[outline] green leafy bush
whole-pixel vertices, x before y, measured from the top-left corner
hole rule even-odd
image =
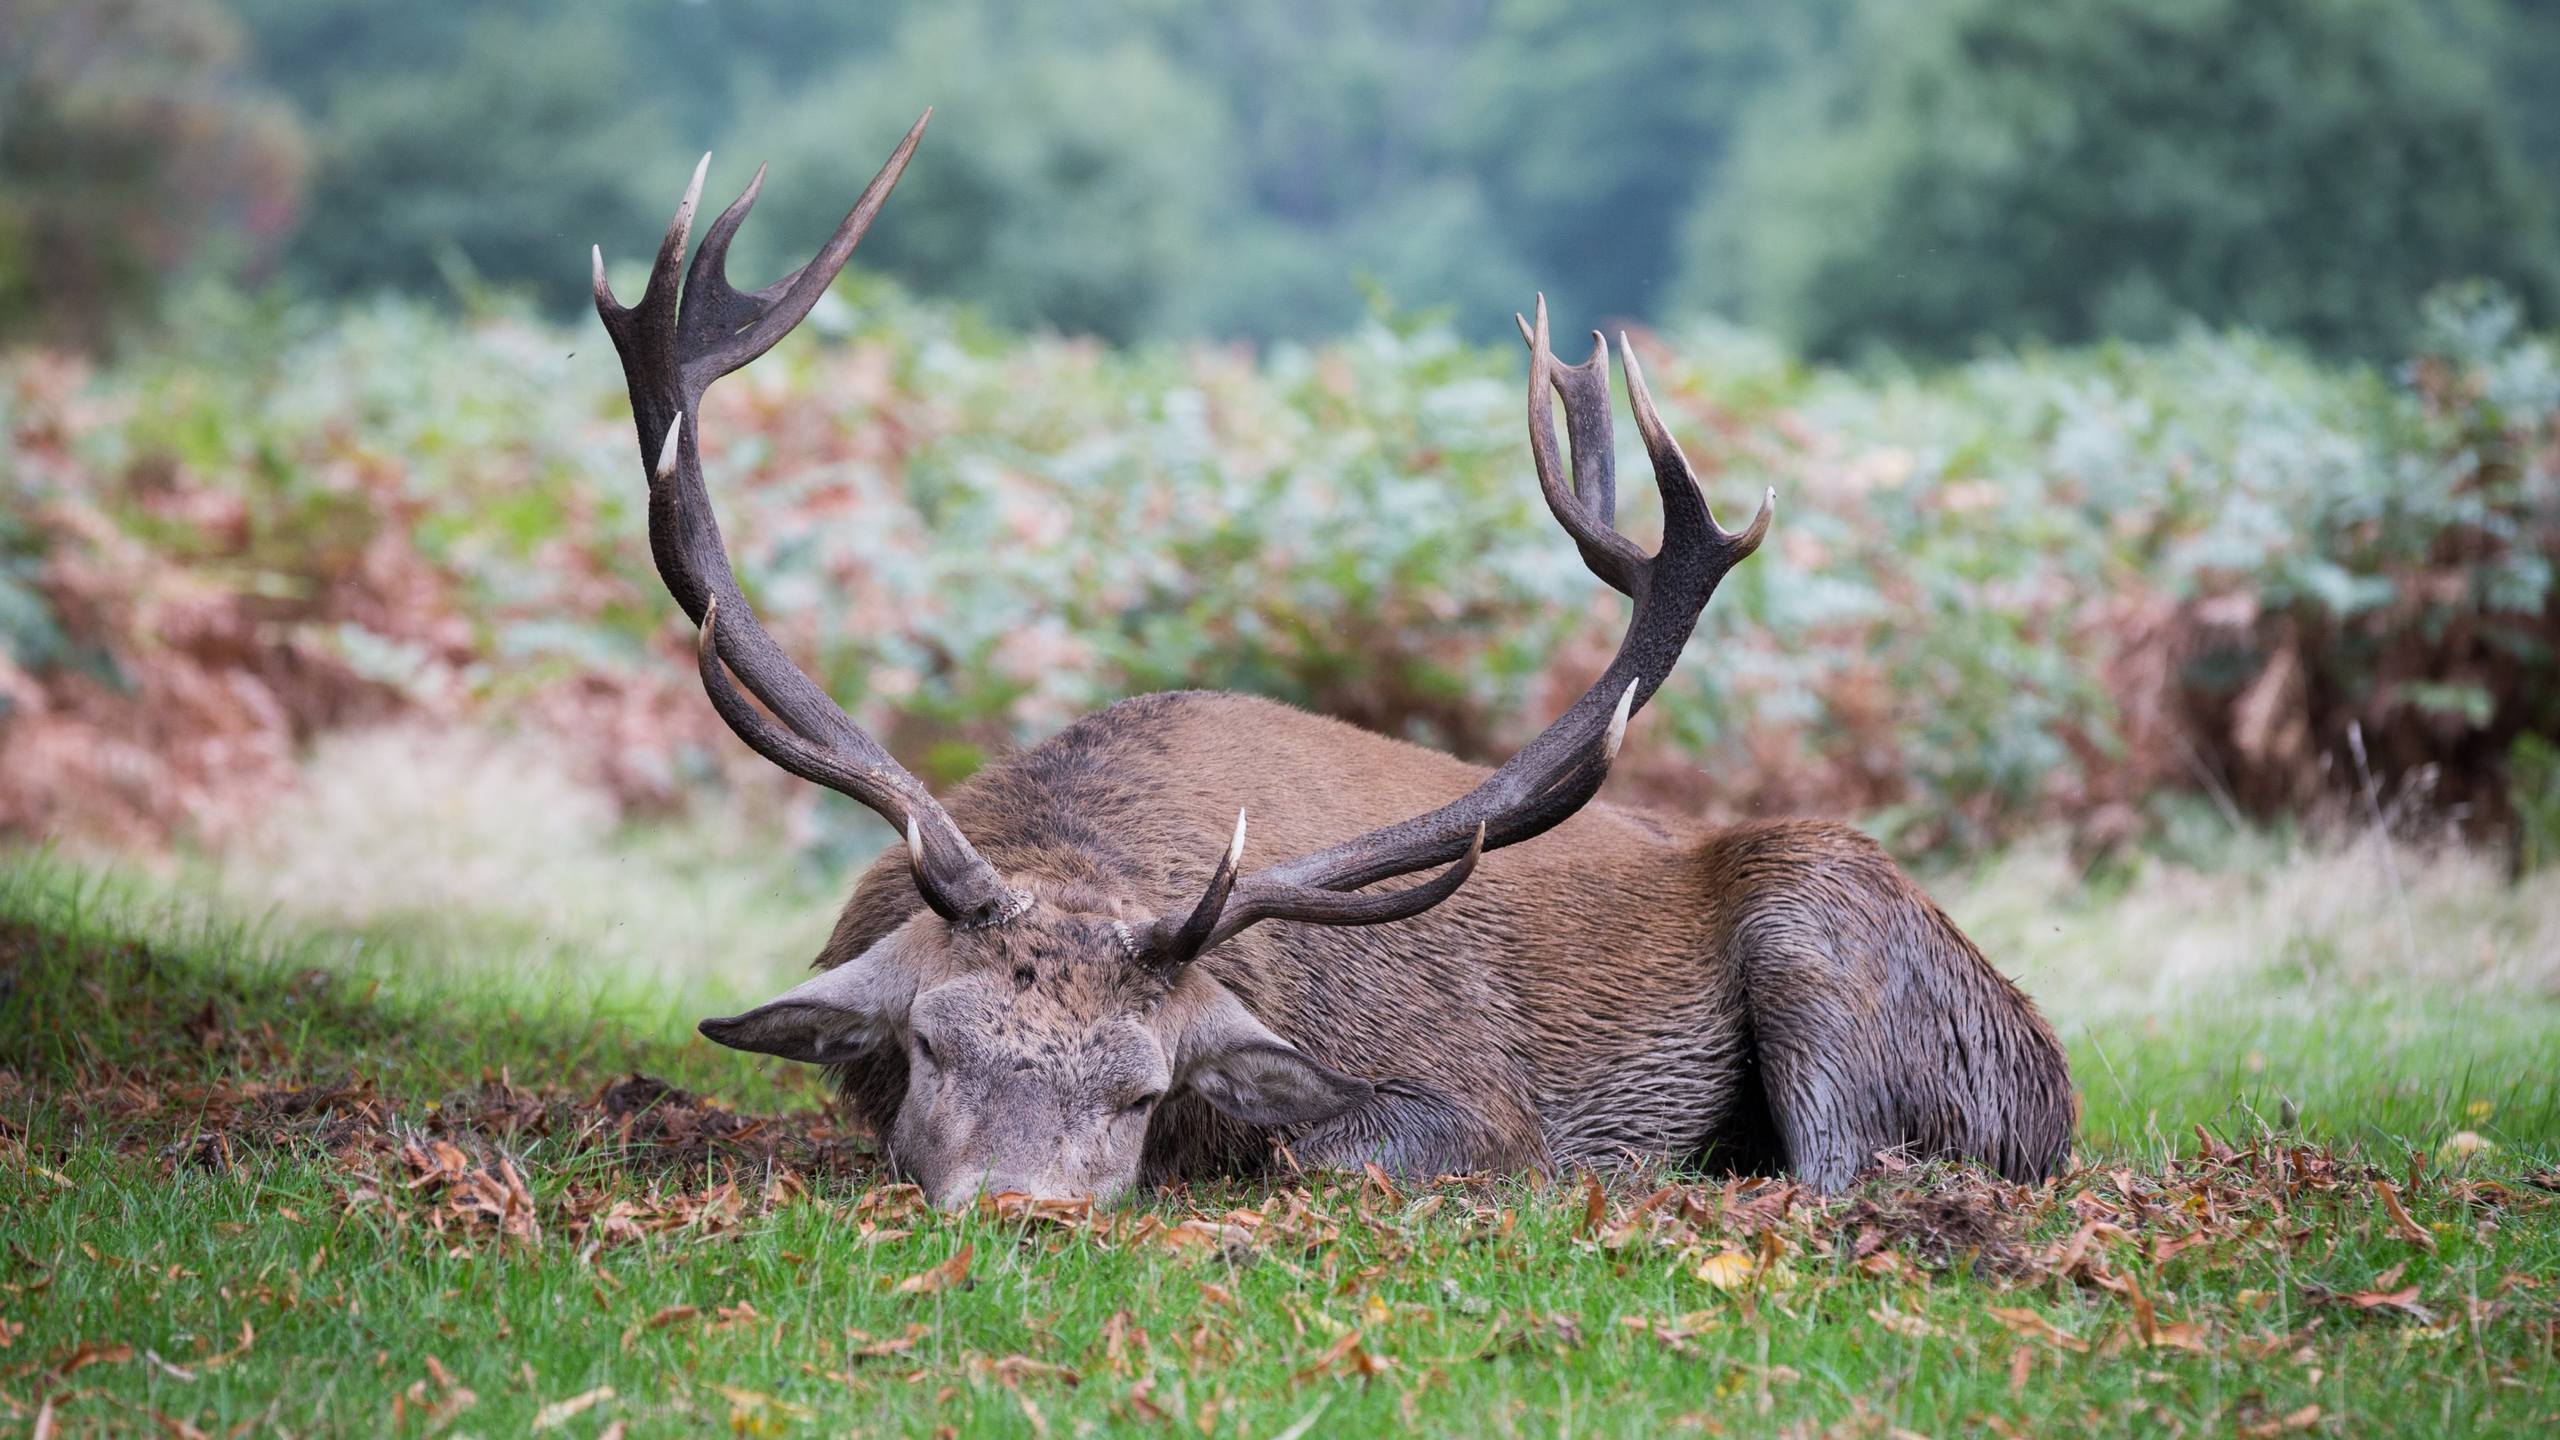
[[[2102,842],[2144,834],[2174,791],[2266,813],[2313,805],[2338,785],[2347,722],[2359,724],[2387,778],[2496,819],[2515,738],[2560,723],[2552,633],[2560,525],[2560,362],[2491,296],[2439,305],[2428,357],[2394,375],[2332,367],[2247,335],[1997,357],[1922,379],[1807,368],[1752,337],[1709,328],[1640,340],[1665,408],[1730,519],[1773,484],[1781,504],[1770,544],[1731,578],[1622,764],[1619,794],[1727,814],[1809,811],[1862,817],[1909,849],[1968,847],[2059,820]],[[715,391],[704,423],[712,485],[743,576],[778,633],[859,717],[938,783],[1124,693],[1182,685],[1254,690],[1487,758],[1530,734],[1598,668],[1624,620],[1538,505],[1522,432],[1522,359],[1425,326],[1379,323],[1337,344],[1270,354],[1002,338],[869,281],[820,309],[813,330]],[[389,715],[538,727],[568,739],[592,778],[636,808],[682,805],[712,768],[771,790],[692,692],[687,636],[648,568],[636,450],[608,345],[504,316],[463,326],[390,303],[341,317],[243,312],[192,328],[230,338],[219,352],[138,357],[101,372],[33,353],[6,363],[11,594],[0,825],[140,838],[255,810],[314,736]],[[1630,479],[1630,531],[1652,526],[1648,487]]]

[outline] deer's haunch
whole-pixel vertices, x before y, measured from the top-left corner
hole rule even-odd
[[[2068,1154],[2073,1108],[2063,1053],[2032,1005],[1870,841],[1842,826],[1800,820],[1725,828],[1593,802],[1631,719],[1663,683],[1717,584],[1766,534],[1774,496],[1739,533],[1718,526],[1621,337],[1628,396],[1664,506],[1664,544],[1650,556],[1616,531],[1607,343],[1570,367],[1551,354],[1543,299],[1528,322],[1530,447],[1545,501],[1596,576],[1634,602],[1620,650],[1574,706],[1494,771],[1262,700],[1212,693],[1159,694],[1119,703],[984,771],[941,804],[782,654],[738,589],[710,505],[696,448],[701,395],[795,327],[844,264],[918,144],[921,118],[812,262],[759,291],[730,284],[725,252],[762,186],[762,171],[685,257],[704,172],[698,167],[636,305],[617,303],[595,259],[596,305],[624,363],[650,487],[650,544],[663,581],[699,630],[701,680],[739,737],[787,771],[859,799],[905,834],[860,880],[811,979],[751,1012],[701,1025],[719,1043],[837,1067],[844,1089],[887,1139],[892,1161],[946,1206],[998,1191],[1107,1197],[1139,1184],[1263,1168],[1281,1141],[1299,1161],[1424,1173],[1601,1166],[1651,1159],[1783,1169],[1820,1188],[1841,1186],[1884,1149],[1969,1156],[2020,1179],[2046,1175]],[[1555,401],[1563,406],[1571,469],[1555,436]]]

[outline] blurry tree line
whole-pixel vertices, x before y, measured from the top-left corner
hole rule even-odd
[[[918,292],[968,301],[996,322],[1131,339],[1168,335],[1303,337],[1342,331],[1378,293],[1487,332],[1543,287],[1570,322],[1719,310],[1820,355],[1961,355],[1987,340],[2156,339],[2189,318],[2256,327],[2347,355],[2395,355],[2412,339],[2420,296],[2446,279],[2490,278],[2547,322],[2560,295],[2560,4],[2552,0],[1431,0],[1200,6],[1169,0],[576,0],[385,5],[364,0],[0,0],[0,327],[90,341],[147,318],[174,277],[211,272],[316,294],[521,292],[563,314],[583,301],[586,245],[636,261],[663,224],[695,152],[716,148],[718,201],[767,159],[776,173],[738,261],[775,271],[823,232],[916,112],[938,107],[924,156],[861,256]]]

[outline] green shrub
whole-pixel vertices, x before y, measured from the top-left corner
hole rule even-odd
[[[1661,400],[1729,519],[1774,484],[1780,520],[1765,550],[1730,579],[1622,764],[1621,794],[1725,814],[1807,811],[1860,817],[1907,849],[1966,848],[2059,820],[2104,843],[2145,834],[2175,791],[2265,813],[2310,807],[2336,788],[2347,722],[2360,724],[2387,779],[2494,816],[2515,738],[2560,727],[2550,629],[2560,545],[2560,363],[2491,295],[2439,304],[2427,357],[2394,376],[2331,366],[2247,335],[1995,357],[1922,379],[1805,368],[1751,337],[1705,328],[1643,341]],[[1485,758],[1526,737],[1597,668],[1624,620],[1538,504],[1522,434],[1520,354],[1466,346],[1438,327],[1380,323],[1327,347],[1244,353],[1004,338],[873,282],[851,282],[802,337],[715,391],[705,426],[711,484],[744,579],[778,632],[857,716],[939,783],[1125,693],[1180,685],[1254,690]],[[676,806],[710,773],[755,774],[693,690],[686,634],[648,567],[636,459],[618,372],[602,339],[499,316],[466,326],[388,303],[339,317],[236,315],[218,352],[139,357],[93,374],[32,354],[8,362],[9,502],[32,538],[13,542],[12,702],[44,722],[0,728],[0,776],[42,764],[53,782],[16,788],[0,826],[144,833],[254,806],[312,736],[398,712],[558,731],[627,805]],[[1630,531],[1654,525],[1641,456],[1624,433]]]

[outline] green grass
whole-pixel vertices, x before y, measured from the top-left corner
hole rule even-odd
[[[2551,1433],[2560,1404],[2560,1006],[2547,988],[2331,982],[2312,1006],[2278,973],[2170,1012],[2080,1011],[2050,973],[2036,982],[2065,1022],[2085,1107],[2081,1173],[2043,1190],[2011,1190],[1938,1166],[1879,1178],[1848,1199],[1775,1208],[1773,1190],[1700,1179],[1639,1216],[1650,1182],[1614,1182],[1593,1227],[1579,1180],[1379,1188],[1356,1177],[1161,1199],[1085,1225],[917,1213],[829,1128],[812,1078],[692,1040],[693,1000],[544,965],[456,967],[377,938],[364,947],[183,919],[61,864],[18,859],[0,878],[0,1413],[72,1433],[524,1434],[561,1401],[613,1391],[543,1433],[957,1434],[1360,1434],[1967,1433]],[[708,1097],[727,1136],[694,1146],[591,1127],[598,1091],[635,1069]],[[521,1173],[534,1205],[508,1236],[401,1154],[442,1139],[472,1179]],[[1169,1242],[1166,1227],[1243,1210],[1250,1245]],[[964,1285],[897,1288],[968,1253]],[[370,1084],[296,1112],[279,1091]]]

